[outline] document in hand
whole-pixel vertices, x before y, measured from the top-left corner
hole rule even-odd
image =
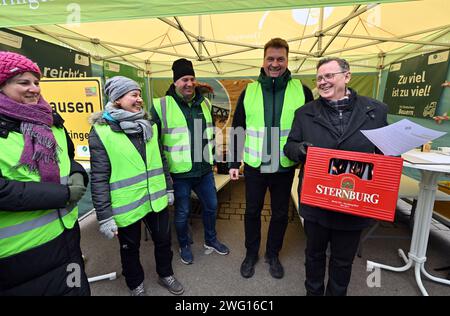
[[[441,132],[426,128],[407,119],[404,119],[395,123],[382,128],[370,130],[361,130],[362,133],[376,146],[386,155],[395,156],[400,155],[446,134],[446,132]]]

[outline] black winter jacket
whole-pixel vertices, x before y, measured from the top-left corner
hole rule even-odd
[[[111,174],[111,163],[105,148],[94,128],[91,128],[89,136],[90,159],[91,169],[91,187],[92,201],[99,221],[110,219],[113,215],[112,211],[109,181]],[[142,133],[126,134],[140,154],[143,160],[146,161],[146,155],[145,144],[143,140]],[[90,119],[90,124],[108,124],[114,132],[124,133],[119,125],[110,121],[105,120],[102,116],[103,112],[97,112],[92,115]],[[167,186],[167,190],[173,190],[173,184],[165,156],[162,153],[161,157]],[[159,143],[161,153],[162,147]]]
[[[29,250],[0,260],[0,296],[7,295],[90,295],[89,285],[84,270],[84,264],[81,256],[80,243],[80,233],[78,223],[76,223],[74,228],[65,230],[60,236],[44,244]],[[25,182],[5,179],[2,175],[0,169],[0,210],[10,212],[31,211],[35,210],[65,208],[69,199],[69,191],[67,186],[55,183]],[[20,132],[20,121],[0,115],[0,137],[7,138],[10,132]],[[86,186],[88,183],[88,175],[82,166],[74,160],[74,146],[66,131],[68,151],[71,162],[70,174],[79,173],[83,175]],[[67,287],[67,279],[70,273],[67,269],[69,263],[77,263],[81,269],[81,287]],[[64,120],[57,113],[53,112],[54,125],[63,129]]]
[[[363,96],[358,96],[353,90],[350,99],[350,104],[352,111],[349,121],[346,125],[344,132],[340,133],[336,127],[331,124],[329,118],[330,112],[326,112],[328,106],[325,101],[320,98],[305,105],[296,111],[294,122],[286,144],[284,148],[284,152],[289,159],[298,162],[305,162],[306,158],[301,152],[300,147],[300,142],[308,142],[317,147],[352,151],[370,153],[381,153],[360,131],[374,129],[383,127],[387,125],[387,106],[377,100]],[[305,219],[329,228],[341,230],[358,230],[366,228],[372,221],[366,218],[330,211],[316,207],[300,204],[300,215]],[[299,183],[298,190],[300,195],[303,175],[303,165],[299,175]]]

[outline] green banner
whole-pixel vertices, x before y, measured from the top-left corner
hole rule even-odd
[[[131,66],[112,62],[108,61],[108,62],[104,61],[103,73],[106,80],[112,77],[117,76],[122,76],[127,77],[135,81],[140,85],[142,93],[142,97],[144,101],[145,107],[148,110],[152,105],[148,103],[149,99],[147,89],[145,83],[144,71],[138,69]]]
[[[415,117],[431,117],[435,116],[439,99],[443,89],[442,84],[446,78],[449,58],[449,51],[442,51],[444,52],[432,53],[423,55],[408,59],[391,65],[387,81],[383,100],[389,107],[389,113],[399,115]]]
[[[30,25],[81,23],[100,21],[122,20],[142,18],[175,16],[206,15],[222,13],[245,12],[271,10],[278,10],[298,8],[333,6],[351,6],[359,4],[382,3],[410,1],[408,0],[303,0],[232,0],[180,0],[176,1],[158,0],[136,0],[132,1],[118,0],[37,0],[2,0],[0,4],[0,27],[6,27]]]
[[[44,77],[51,78],[68,78],[91,77],[92,73],[89,56],[79,52],[60,46],[40,40],[34,38],[26,35],[9,30],[4,29],[0,29],[0,50],[16,52],[26,56],[38,64]]]

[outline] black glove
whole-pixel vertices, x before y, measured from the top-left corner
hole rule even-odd
[[[313,144],[305,141],[304,141],[299,144],[299,150],[301,155],[305,156],[307,155],[307,151],[308,147],[310,147],[314,146]]]
[[[69,203],[76,203],[82,198],[85,193],[87,188],[86,187],[85,188],[83,175],[80,173],[74,173],[74,174],[70,176],[68,181],[69,197]]]

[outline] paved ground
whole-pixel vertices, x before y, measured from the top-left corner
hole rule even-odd
[[[304,284],[304,260],[305,238],[301,224],[292,205],[290,210],[291,217],[280,258],[287,272],[282,280],[273,279],[268,272],[268,265],[260,260],[256,266],[256,272],[253,278],[245,279],[240,276],[239,268],[245,254],[243,222],[242,218],[245,200],[243,192],[243,183],[239,182],[222,190],[219,194],[219,203],[220,207],[217,224],[219,238],[230,247],[231,253],[225,257],[217,254],[206,254],[203,248],[203,231],[200,216],[194,212],[192,220],[194,264],[188,266],[181,263],[175,241],[173,245],[174,254],[173,265],[176,277],[185,285],[185,296],[305,296]],[[366,259],[398,266],[403,264],[397,253],[398,247],[408,251],[411,231],[407,223],[407,217],[400,215],[398,221],[394,224],[383,223],[376,231],[376,236],[396,236],[400,238],[371,238],[365,242],[361,258],[355,258],[353,272],[348,294],[356,296],[364,295],[371,296],[393,296],[402,295],[415,296],[421,294],[415,283],[413,272],[397,273],[382,271],[378,274],[372,274],[366,270]],[[91,284],[92,295],[129,295],[124,280],[120,275],[120,260],[117,240],[107,240],[100,235],[95,216],[88,216],[82,223],[82,250],[87,259],[86,267],[89,277],[114,271],[119,272],[119,278],[113,281],[100,281]],[[445,277],[447,272],[435,272],[434,268],[450,266],[450,230],[434,222],[429,244],[427,267],[429,272],[438,276]],[[171,296],[167,291],[156,283],[157,277],[154,265],[152,241],[143,241],[141,248],[142,263],[146,274],[145,286],[150,296]],[[430,281],[423,281],[430,295],[450,296],[450,286],[441,285]],[[267,230],[270,217],[269,198],[267,197],[263,213],[261,257],[263,256]],[[406,211],[409,205],[399,202],[399,209]],[[376,287],[370,287],[366,284],[368,280],[380,284]],[[177,240],[173,232],[173,241]]]

